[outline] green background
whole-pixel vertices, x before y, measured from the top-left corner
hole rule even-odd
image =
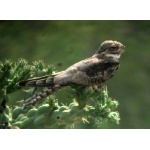
[[[98,21],[0,21],[0,60],[11,59],[15,61],[19,58],[24,58],[31,62],[42,59],[47,64],[52,64],[56,66],[56,70],[60,71],[81,60],[93,55],[103,40],[116,40],[122,43],[126,46],[126,50],[123,54],[120,60],[121,65],[119,70],[111,80],[107,84],[108,86],[109,96],[118,100],[120,104],[119,109],[121,120],[119,125],[108,126],[105,128],[126,128],[130,129],[139,128],[150,128],[150,56],[150,21],[103,21]],[[21,91],[14,94],[13,98],[23,97]],[[60,90],[57,96],[63,98],[63,95]]]

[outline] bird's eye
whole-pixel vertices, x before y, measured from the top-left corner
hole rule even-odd
[[[111,45],[110,50],[116,50],[117,48],[117,46],[112,46]]]
[[[117,48],[117,46],[111,46],[112,50],[113,49]]]

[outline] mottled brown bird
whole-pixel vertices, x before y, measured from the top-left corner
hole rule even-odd
[[[47,97],[49,95],[65,86],[77,85],[88,86],[100,86],[111,78],[113,77],[114,73],[118,70],[119,66],[119,59],[121,55],[121,54],[124,50],[124,45],[119,42],[110,40],[105,40],[100,46],[100,47],[96,53],[91,57],[81,61],[71,66],[65,70],[57,73],[55,75],[51,76],[48,75],[46,76],[34,78],[24,81],[19,82],[20,87],[21,86],[34,87],[48,87],[42,91],[36,94],[32,97],[26,100],[25,101],[25,108],[29,105],[35,104],[35,103],[43,98]]]

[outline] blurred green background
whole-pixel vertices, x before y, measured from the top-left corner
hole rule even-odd
[[[68,67],[76,62],[91,56],[95,53],[101,43],[105,40],[116,40],[122,43],[126,46],[126,50],[122,57],[120,61],[121,65],[119,70],[111,80],[107,84],[108,86],[109,96],[118,100],[120,104],[118,109],[120,113],[121,117],[120,124],[108,127],[106,128],[119,128],[123,129],[128,128],[128,129],[141,128],[150,128],[150,61],[150,21],[0,21],[0,60],[11,59],[15,61],[19,58],[24,58],[31,62],[42,59],[47,64],[52,64],[56,66],[56,70],[60,71]],[[18,92],[17,96],[23,94]],[[63,98],[63,95],[60,97]]]

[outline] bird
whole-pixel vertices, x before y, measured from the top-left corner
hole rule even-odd
[[[48,75],[40,77],[30,78],[32,79],[24,80],[19,82],[19,86],[24,87],[44,87],[46,88],[42,91],[25,100],[24,107],[25,108],[31,105],[33,105],[42,99],[49,96],[50,95],[62,88],[66,86],[73,86],[73,85],[77,86],[81,86],[85,87],[90,86],[101,86],[114,76],[115,73],[118,69],[120,65],[119,60],[121,56],[121,55],[125,50],[125,46],[121,43],[117,41],[109,40],[104,40],[106,41],[102,42],[100,46],[93,56],[90,57],[86,59],[80,61],[72,65],[65,70],[56,73],[56,74],[52,75]]]

